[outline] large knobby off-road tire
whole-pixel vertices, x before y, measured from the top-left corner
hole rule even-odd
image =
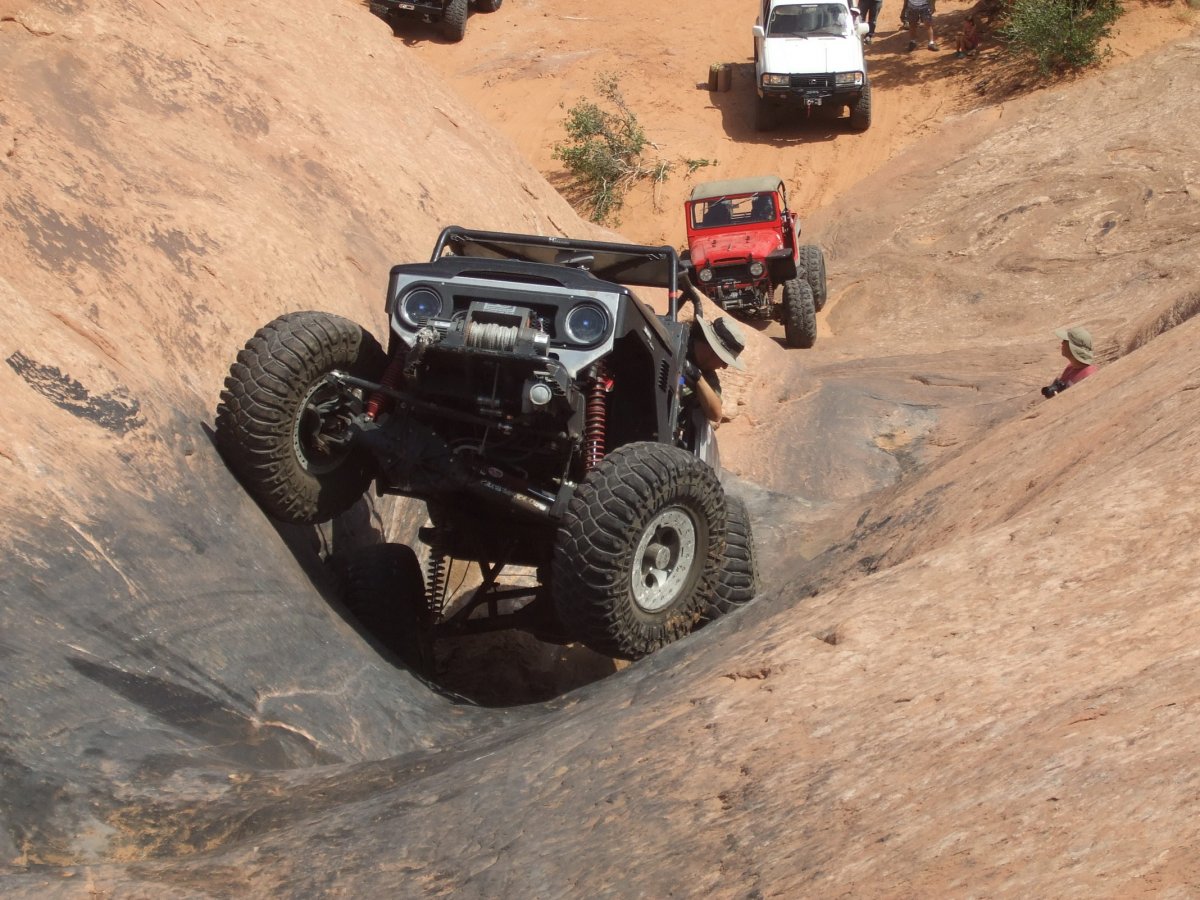
[[[871,87],[869,77],[865,82],[859,100],[850,107],[849,124],[850,128],[857,131],[864,131],[868,129],[871,123]]]
[[[770,130],[776,126],[776,113],[772,105],[767,102],[760,97],[756,97],[754,113],[754,126],[757,132],[765,132]]]
[[[725,547],[726,513],[724,492],[713,469],[682,449],[663,444],[643,442],[622,446],[608,455],[580,483],[557,530],[553,553],[552,583],[555,608],[561,623],[571,634],[596,651],[624,659],[638,659],[691,632],[713,600]]]
[[[813,294],[815,310],[819,313],[823,308],[827,299],[826,263],[823,251],[815,245],[802,245],[798,252],[799,259],[798,264]]]
[[[727,515],[726,546],[722,565],[713,599],[705,609],[705,621],[711,621],[751,601],[759,592],[761,585],[750,519],[745,503],[741,499],[726,495]]]
[[[814,345],[817,337],[816,312],[812,291],[804,277],[799,276],[783,283],[783,316],[786,344],[791,347],[807,349]]]
[[[479,9],[484,12],[492,12],[496,11],[501,7],[503,0],[476,0],[476,4]]]
[[[431,674],[433,661],[432,634],[429,611],[426,603],[423,573],[417,557],[411,548],[401,544],[386,543],[358,549],[345,560],[342,577],[342,598],[347,608],[370,633],[413,671],[423,675]]]
[[[335,368],[366,379],[379,380],[385,365],[385,355],[376,338],[348,319],[320,312],[297,312],[281,316],[259,330],[239,353],[227,376],[217,411],[215,434],[217,447],[236,476],[265,511],[275,519],[288,523],[317,523],[330,520],[353,505],[370,484],[375,472],[370,457],[363,451],[328,442],[344,433],[348,412],[337,389],[324,379]]]
[[[452,42],[461,42],[465,36],[468,14],[468,0],[447,0],[444,10],[441,29],[445,37]]]

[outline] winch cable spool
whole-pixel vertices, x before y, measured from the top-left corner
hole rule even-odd
[[[477,323],[471,322],[463,339],[466,345],[481,350],[497,352],[512,352],[516,348],[520,333],[519,326],[507,326],[495,323]]]

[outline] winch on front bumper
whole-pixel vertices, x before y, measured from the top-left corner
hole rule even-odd
[[[862,92],[865,81],[864,73],[858,71],[845,73],[824,73],[777,75],[765,75],[761,88],[763,99],[776,103],[799,106],[820,106],[832,101],[839,103],[848,103],[856,100]]]

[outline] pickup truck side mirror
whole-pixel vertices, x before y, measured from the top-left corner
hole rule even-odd
[[[756,24],[752,26],[752,33],[755,38],[761,38],[765,37],[765,31],[762,25]]]

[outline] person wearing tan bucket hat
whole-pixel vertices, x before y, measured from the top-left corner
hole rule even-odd
[[[695,321],[697,327],[692,328],[686,357],[681,370],[681,400],[683,408],[690,413],[685,427],[686,439],[699,457],[718,470],[719,462],[714,431],[723,417],[722,391],[718,371],[729,366],[745,372],[745,365],[740,356],[746,346],[744,332],[732,319],[722,316],[711,322],[699,316]]]
[[[1094,373],[1096,369],[1094,362],[1093,341],[1090,333],[1085,327],[1058,328],[1053,334],[1061,340],[1061,355],[1069,361],[1062,373],[1050,384],[1041,389],[1044,397],[1048,398],[1053,396]]]

